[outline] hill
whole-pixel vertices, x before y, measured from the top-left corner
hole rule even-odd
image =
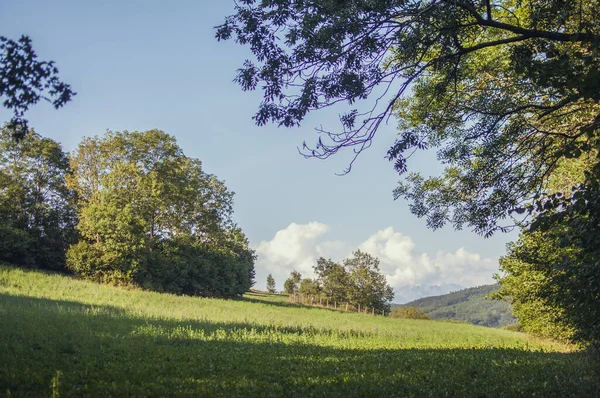
[[[67,397],[96,396],[274,396],[376,396],[437,397],[593,396],[600,387],[600,373],[591,358],[560,344],[533,339],[521,333],[462,324],[399,319],[300,306],[286,303],[285,297],[253,293],[240,300],[209,299],[122,289],[80,281],[64,276],[25,271],[0,266],[0,391],[7,396],[20,397],[54,396]]]
[[[516,319],[512,315],[511,308],[509,304],[503,301],[486,299],[486,296],[498,290],[499,286],[496,284],[492,285],[487,285],[465,289],[443,295],[422,298],[403,305],[401,306],[417,307],[429,315],[432,319],[441,320],[451,320],[464,321],[475,325],[491,327],[501,327],[516,323]]]

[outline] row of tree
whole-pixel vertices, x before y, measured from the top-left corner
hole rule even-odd
[[[232,297],[245,293],[253,285],[255,256],[242,232],[233,221],[233,195],[219,179],[204,172],[199,161],[185,156],[173,137],[159,130],[140,132],[108,132],[102,137],[85,138],[69,157],[57,142],[30,131],[20,140],[13,139],[15,132],[7,125],[2,130],[0,138],[0,259],[10,263],[61,271],[70,271],[89,280],[119,284],[131,284],[158,291],[207,296]]]
[[[358,250],[353,253],[352,257],[345,259],[342,264],[320,257],[313,268],[316,275],[315,279],[303,278],[299,272],[293,271],[284,283],[284,292],[290,294],[299,293],[318,300],[324,298],[336,306],[342,303],[348,303],[358,310],[368,308],[372,311],[382,314],[390,313],[390,303],[394,296],[393,290],[387,283],[385,276],[380,272],[378,259],[367,253]]]

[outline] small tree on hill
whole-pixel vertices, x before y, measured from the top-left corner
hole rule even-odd
[[[295,270],[291,272],[290,276],[284,283],[284,289],[285,293],[292,294],[298,291],[299,285],[301,281],[301,274]]]
[[[311,296],[317,296],[321,293],[318,282],[317,281],[309,278],[306,278],[301,281],[299,288],[299,293]]]
[[[394,296],[392,288],[388,285],[384,275],[379,271],[379,260],[369,254],[357,250],[352,257],[344,261],[344,265],[348,274],[349,283],[348,288],[348,299],[354,305],[360,308],[369,307],[380,313],[389,313],[390,309],[390,303]]]
[[[321,289],[326,296],[331,300],[335,302],[340,302],[347,299],[348,285],[349,285],[348,274],[342,265],[336,263],[330,259],[321,258],[317,259],[317,265],[313,267],[314,270],[318,277],[318,281]]]
[[[267,277],[267,285],[266,285],[268,293],[276,293],[276,284],[274,279],[272,275],[270,273]]]

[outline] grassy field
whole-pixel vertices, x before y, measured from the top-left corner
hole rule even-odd
[[[19,270],[0,266],[0,395],[41,397],[126,396],[360,396],[436,397],[596,396],[600,386],[598,365],[582,353],[572,352],[566,346],[536,340],[522,334],[502,330],[433,321],[404,320],[304,307],[286,303],[284,297],[250,293],[242,300],[222,300],[185,297],[122,289],[78,281],[67,277]]]

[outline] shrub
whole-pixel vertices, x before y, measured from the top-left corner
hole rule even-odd
[[[416,307],[397,307],[391,312],[390,316],[394,318],[413,319],[417,319],[428,320],[431,318],[424,312]]]

